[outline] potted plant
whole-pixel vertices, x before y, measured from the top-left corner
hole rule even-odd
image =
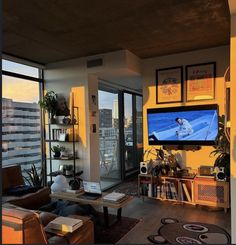
[[[83,181],[80,177],[83,173],[83,171],[78,171],[80,172],[75,173],[74,180],[72,180],[69,182],[69,186],[70,185],[72,190],[76,190],[80,189],[82,181]]]
[[[53,146],[51,149],[53,153],[54,151],[54,158],[59,158],[61,156],[61,152],[64,151],[65,151],[65,147],[59,145],[55,145],[57,146]]]
[[[56,115],[57,107],[57,94],[55,92],[51,91],[49,92],[47,92],[43,99],[38,102],[41,108],[47,111],[49,115],[49,119],[50,123],[54,123],[54,116]]]
[[[214,167],[224,167],[225,172],[226,176],[230,177],[230,141],[225,132],[225,116],[223,115],[218,117],[218,122],[219,128],[218,135],[216,141],[217,144],[213,146],[216,149],[210,153],[210,156],[217,156],[216,160],[215,161]]]
[[[40,173],[38,173],[34,164],[32,164],[31,167],[32,168],[28,170],[26,169],[24,170],[29,177],[29,179],[24,176],[23,177],[25,180],[26,181],[32,186],[37,187],[41,187],[43,183],[43,168],[41,168]]]

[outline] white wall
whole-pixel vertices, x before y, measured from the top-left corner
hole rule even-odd
[[[223,76],[226,69],[229,65],[229,46],[222,46],[220,47],[182,53],[159,57],[147,59],[142,60],[143,89],[143,101],[144,105],[143,109],[144,127],[144,149],[148,149],[148,141],[147,124],[146,120],[147,116],[146,112],[148,108],[169,107],[175,106],[190,105],[194,105],[215,103],[219,104],[220,114],[224,114],[224,81]],[[156,69],[167,68],[169,67],[182,66],[201,63],[211,62],[216,60],[216,75],[217,75],[215,83],[216,89],[215,100],[178,103],[171,103],[159,105],[156,104]],[[205,146],[201,150],[196,152],[188,151],[182,151],[183,162],[186,166],[191,168],[196,169],[201,165],[214,165],[214,158],[209,158],[209,154],[214,148]],[[185,73],[184,78],[185,80]]]
[[[90,96],[95,95],[98,101],[98,80],[109,74],[111,79],[119,77],[118,82],[127,86],[129,86],[126,81],[126,77],[130,80],[134,79],[135,80],[140,72],[140,61],[137,56],[126,50],[122,50],[114,52],[76,59],[54,63],[47,65],[45,69],[45,90],[50,91],[52,90],[57,93],[61,93],[68,97],[72,88],[75,94],[75,103],[79,106],[80,118],[79,134],[81,141],[76,147],[79,153],[80,160],[77,161],[77,166],[84,171],[83,179],[94,181],[99,181],[100,177],[99,160],[99,118],[98,103],[94,105]],[[102,58],[103,60],[103,65],[99,67],[87,68],[86,65],[87,60],[95,59]],[[57,170],[60,163],[58,160],[58,163],[54,163],[54,170]],[[137,87],[141,86],[134,81],[131,86]],[[92,125],[96,124],[96,132],[92,132]],[[92,116],[92,112],[95,112],[96,116]]]

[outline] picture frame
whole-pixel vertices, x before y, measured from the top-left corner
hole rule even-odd
[[[186,76],[186,99],[189,103],[189,101],[210,100],[214,100],[215,98],[215,89],[216,67],[216,62],[207,62],[209,63],[204,63],[191,65],[187,65],[185,68]]]
[[[183,100],[183,66],[175,66],[177,67],[173,67],[158,69],[156,71],[156,103],[158,104],[171,103],[182,102]]]

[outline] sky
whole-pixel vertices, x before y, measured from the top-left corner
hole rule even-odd
[[[113,109],[113,102],[114,100],[118,100],[118,95],[117,93],[113,93],[99,90],[98,95],[99,96],[98,101],[99,105],[99,109]],[[125,94],[124,98],[125,100],[125,117],[130,117],[132,114],[132,96],[129,94]]]
[[[13,99],[14,101],[21,102],[25,102],[34,103],[32,102],[38,103],[39,99],[39,84],[36,82],[7,76],[3,75],[2,92],[2,97],[5,98]]]
[[[3,75],[2,78],[3,78],[2,87],[2,97],[4,98],[13,99],[14,101],[21,102],[38,103],[39,99],[39,86],[38,82],[22,79]],[[2,60],[2,70],[13,72],[30,76],[34,77],[38,77],[38,68],[36,68],[20,64],[6,60]]]

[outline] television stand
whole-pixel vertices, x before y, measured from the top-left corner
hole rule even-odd
[[[184,204],[199,205],[224,208],[225,212],[227,212],[227,210],[230,206],[229,195],[229,182],[225,181],[217,181],[213,178],[201,177],[197,176],[192,178],[180,178],[168,176],[154,176],[150,174],[139,174],[138,179],[138,195],[144,199],[145,197],[158,200],[165,201],[170,201]]]

